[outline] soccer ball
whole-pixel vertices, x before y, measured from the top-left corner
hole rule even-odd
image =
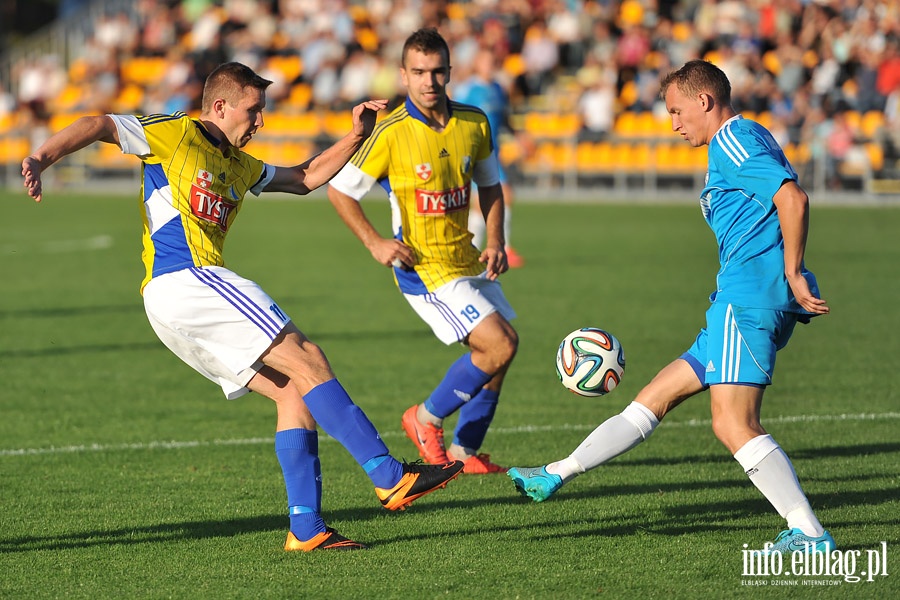
[[[608,332],[597,328],[586,327],[573,331],[563,339],[559,346],[556,359],[557,374],[561,383],[570,391],[581,396],[592,397],[605,395],[615,389],[623,377],[625,366],[625,357],[623,348],[617,338]]]

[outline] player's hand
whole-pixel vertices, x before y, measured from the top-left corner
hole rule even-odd
[[[488,279],[492,280],[496,280],[498,276],[508,270],[508,261],[504,247],[500,247],[487,245],[479,257],[480,262],[486,264],[486,274]]]
[[[414,250],[399,240],[391,238],[381,238],[370,250],[374,259],[381,264],[390,267],[397,267],[406,270],[411,270],[417,264],[417,260]]]
[[[24,185],[29,196],[35,199],[36,203],[42,201],[42,185],[41,176],[42,170],[39,161],[33,157],[29,156],[22,161],[22,174],[24,181]]]
[[[387,108],[388,101],[385,99],[375,99],[366,101],[354,107],[352,113],[353,133],[367,139],[371,134],[374,128],[378,112]]]
[[[802,274],[799,273],[794,275],[788,276],[788,282],[795,297],[800,306],[809,312],[818,315],[827,314],[831,311],[825,300],[815,297],[811,291],[808,282]]]

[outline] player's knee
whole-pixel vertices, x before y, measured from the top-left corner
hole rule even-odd
[[[712,429],[714,434],[721,443],[733,454],[750,439],[766,433],[761,426],[737,421],[725,415],[713,415],[712,422]]]

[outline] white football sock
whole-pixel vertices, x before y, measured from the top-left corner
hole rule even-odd
[[[654,413],[640,403],[633,402],[619,414],[608,419],[596,428],[575,450],[568,458],[546,466],[547,471],[559,475],[565,482],[586,471],[601,465],[631,449],[649,437],[659,423]]]
[[[814,514],[808,501],[800,486],[796,473],[788,457],[770,435],[762,435],[751,439],[733,455],[743,468],[753,484],[758,488],[781,516],[787,519],[788,528],[798,528],[806,535],[816,537],[823,535],[824,529]]]

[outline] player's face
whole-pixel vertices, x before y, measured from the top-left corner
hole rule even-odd
[[[449,59],[442,52],[430,53],[426,54],[414,49],[409,49],[405,58],[404,65],[401,69],[401,76],[402,82],[407,89],[410,100],[420,109],[426,112],[436,110],[443,110],[446,104],[446,87],[450,79],[450,72]]]
[[[686,95],[673,84],[667,88],[665,98],[667,110],[671,117],[673,131],[678,133],[694,147],[698,147],[708,143],[707,134],[708,97],[705,93],[694,97]]]
[[[266,102],[265,91],[248,86],[238,102],[233,105],[226,101],[223,108],[224,114],[222,130],[231,144],[238,148],[242,148],[248,143],[259,128],[263,127],[264,123],[262,113]]]

